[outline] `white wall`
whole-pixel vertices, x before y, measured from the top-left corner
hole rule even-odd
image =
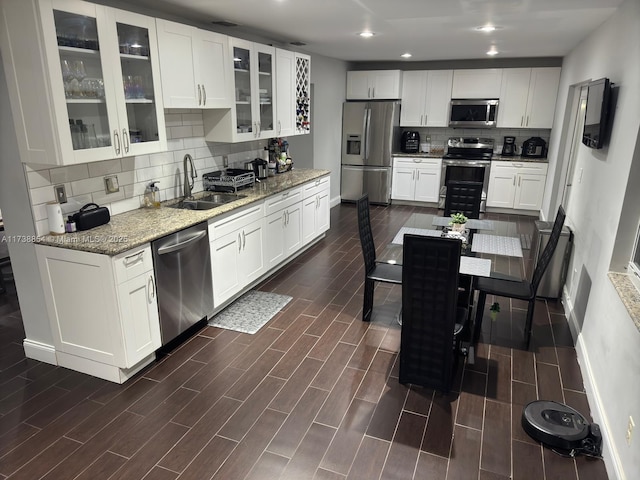
[[[571,264],[565,289],[573,327],[578,333],[577,350],[593,415],[602,428],[608,444],[605,458],[611,478],[640,478],[640,438],[635,438],[632,445],[628,447],[625,437],[629,414],[640,424],[640,334],[607,276],[614,249],[632,163],[640,161],[636,148],[640,124],[640,9],[639,0],[627,0],[612,17],[572,51],[564,60],[555,119],[564,119],[569,87],[587,80],[607,77],[620,88],[609,145],[601,150],[592,150],[580,145],[576,165],[576,180],[582,169],[582,182],[574,181],[567,211],[567,223],[576,234]],[[550,140],[550,171],[559,176],[558,155],[562,125],[556,125]],[[543,209],[549,219],[555,215],[557,203],[548,187]],[[637,225],[640,209],[636,204],[635,217],[629,220]],[[548,178],[547,185],[553,185],[553,178]]]
[[[6,234],[10,240],[13,235],[20,235],[21,241],[9,241],[8,246],[26,335],[31,341],[48,345],[54,344],[50,328],[35,255],[35,249],[32,239],[36,233],[29,203],[29,195],[23,167],[19,159],[18,148],[2,61],[0,63],[0,201]],[[40,359],[51,363],[50,359],[40,357]]]
[[[327,57],[311,54],[311,80],[314,86],[313,93],[314,97],[312,114],[313,148],[313,168],[331,170],[331,201],[333,205],[339,202],[340,190],[341,142],[342,130],[342,106],[346,96],[346,81],[347,63]],[[294,149],[296,138],[292,137],[289,141]],[[298,154],[294,150],[294,155]]]

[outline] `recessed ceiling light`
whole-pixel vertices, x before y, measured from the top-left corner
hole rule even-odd
[[[488,55],[493,56],[498,54],[499,53],[495,46],[492,46],[490,50],[485,53]]]
[[[500,27],[496,25],[487,24],[489,25],[483,25],[479,27],[476,27],[475,30],[479,32],[490,33],[496,30],[502,30],[503,27]]]
[[[359,33],[359,36],[366,38],[368,38],[374,36],[374,33],[369,31],[364,31]]]
[[[407,53],[402,54],[401,57],[405,58],[409,58],[412,57],[412,54],[407,52]]]

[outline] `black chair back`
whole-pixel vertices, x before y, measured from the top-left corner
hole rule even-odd
[[[447,184],[447,190],[445,202],[445,208],[444,215],[449,216],[455,213],[462,213],[470,219],[478,219],[480,214],[480,208],[482,193],[482,182],[462,181],[449,181]]]
[[[561,205],[557,213],[549,240],[542,254],[539,258],[534,271],[531,282],[533,293],[537,292],[537,289],[542,278],[548,266],[557,246],[562,230],[566,216],[564,209]]]
[[[404,238],[402,288],[402,321],[399,381],[404,384],[409,383],[448,392],[451,384],[454,362],[454,330],[456,322],[458,286],[458,277],[461,249],[461,242],[455,239],[427,237],[407,234]]]
[[[366,194],[357,200],[358,229],[364,258],[365,268],[365,274],[369,274],[374,269],[376,260],[375,247],[371,228],[368,195]]]

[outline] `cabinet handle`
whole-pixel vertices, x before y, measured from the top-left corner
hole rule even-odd
[[[258,126],[257,122],[254,122],[254,137],[257,137],[258,135]]]
[[[526,126],[530,125],[529,124],[529,115],[527,115],[526,122]]]
[[[424,115],[422,113],[420,121],[420,125],[424,125],[423,123],[423,119]]]
[[[239,231],[238,236],[238,250],[239,254],[242,248],[242,244],[241,235]]]
[[[202,93],[200,84],[197,84],[198,94],[198,105],[201,105],[202,103]]]
[[[114,144],[118,145],[115,147],[117,156],[118,155],[120,155],[121,150],[121,146],[118,131],[116,130],[114,130],[114,140],[115,138]]]
[[[242,232],[242,248],[244,251],[246,244],[246,237],[244,229]]]
[[[372,92],[372,98],[375,98],[375,87],[373,87]]]
[[[521,185],[521,177],[518,177],[518,187],[522,186]]]
[[[150,304],[152,304],[155,297],[155,286],[154,282],[153,275],[149,275],[147,286],[148,302]]]
[[[203,99],[203,105],[206,105],[207,100],[206,89],[204,84],[202,85]]]
[[[524,124],[524,116],[521,116],[521,126],[525,125]]]
[[[261,123],[259,120],[257,123],[258,129],[258,134],[256,135],[260,136],[261,134]]]
[[[283,229],[286,225],[286,211],[283,211],[282,215]]]
[[[123,129],[122,133],[123,135],[123,141],[125,153],[128,153],[130,144],[129,143],[129,138],[126,129]]]
[[[428,116],[429,115],[425,114],[424,122],[424,126],[427,126],[428,120]]]
[[[418,171],[417,169],[417,178],[416,178],[419,182],[420,173],[419,169]]]
[[[278,120],[278,135],[280,135],[282,129],[281,128],[281,122],[282,121]]]
[[[415,170],[413,170],[412,173],[412,181],[415,180]]]
[[[126,268],[137,263],[141,261],[143,261],[144,250],[143,250],[139,252],[125,257],[123,262]]]
[[[316,209],[320,208],[319,207],[319,200],[320,200],[319,196],[316,196]]]
[[[371,87],[368,88],[368,93],[367,97],[370,98],[371,98]]]
[[[517,185],[516,184],[516,178],[514,175],[513,180],[513,186]]]

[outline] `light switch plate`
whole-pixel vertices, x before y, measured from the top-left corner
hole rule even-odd
[[[111,175],[113,176],[108,176],[104,177],[105,186],[105,190],[106,194],[115,193],[119,191],[119,187],[117,175]]]

